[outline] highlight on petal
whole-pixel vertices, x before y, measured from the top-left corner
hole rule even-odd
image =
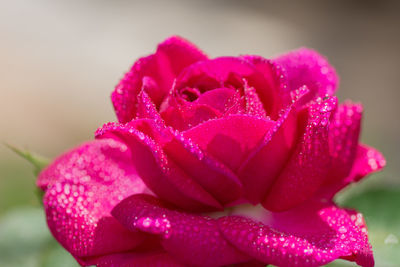
[[[124,198],[130,195],[144,192],[148,190],[131,165],[131,154],[127,146],[113,139],[105,139],[85,143],[61,156],[39,174],[38,186],[46,191],[43,200],[48,225],[55,238],[70,252],[77,257],[95,256],[132,249],[141,243],[145,237],[139,232],[129,232],[110,215],[111,209]]]
[[[336,259],[342,258],[355,261],[361,266],[369,267],[374,265],[371,247],[361,223],[359,214],[342,209],[330,204],[308,202],[306,204],[289,211],[277,213],[267,213],[263,220],[259,221],[240,216],[227,216],[219,219],[220,228],[224,236],[234,245],[242,251],[262,262],[279,266],[291,266],[296,267],[319,266],[324,265]]]
[[[327,59],[315,51],[307,48],[300,48],[302,49],[295,50],[279,56],[273,60],[274,63],[281,66],[287,79],[290,90],[294,90],[304,85],[305,85],[310,89],[314,96],[318,96],[323,97],[327,95],[332,96],[335,92],[338,86],[338,77],[334,68],[329,63]]]
[[[147,233],[158,235],[162,238],[160,242],[165,250],[174,257],[191,266],[222,266],[251,260],[248,256],[240,252],[236,248],[229,244],[221,234],[219,230],[217,221],[211,218],[206,216],[190,214],[170,209],[164,205],[153,196],[143,195],[135,195],[124,200],[112,211],[113,216],[126,227],[133,231],[141,230]]]
[[[198,61],[207,59],[207,56],[192,44],[182,38],[174,36],[166,40],[158,46],[156,53],[146,57],[140,58],[125,75],[116,87],[111,96],[112,100],[119,122],[129,122],[136,115],[136,97],[143,87],[158,107],[165,96],[169,91],[172,85],[174,79],[182,69]]]
[[[269,210],[276,211],[281,211],[289,209],[311,197],[325,181],[329,170],[330,159],[328,141],[329,120],[332,112],[336,109],[337,100],[334,96],[323,101],[321,100],[310,106],[307,120],[307,124],[294,152],[280,175],[270,189],[262,205]]]

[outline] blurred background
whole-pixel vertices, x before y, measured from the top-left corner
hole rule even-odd
[[[51,158],[67,149],[93,137],[94,130],[104,123],[115,119],[109,95],[118,81],[138,57],[151,53],[155,50],[157,44],[170,35],[177,34],[189,39],[213,57],[222,55],[257,54],[268,57],[302,46],[311,47],[326,55],[342,77],[338,94],[341,101],[348,99],[363,102],[365,109],[362,136],[362,141],[381,150],[388,161],[386,169],[340,195],[337,200],[342,205],[357,208],[365,214],[378,266],[399,266],[400,236],[400,153],[399,101],[400,97],[400,1],[258,1],[254,0],[238,1],[207,0],[197,1],[136,1],[76,0],[62,1],[40,0],[15,0],[0,2],[0,141],[18,146]],[[35,179],[30,165],[4,146],[0,146],[0,266],[75,266],[74,260],[52,240],[46,227],[34,185]],[[353,266],[339,261],[331,266]]]

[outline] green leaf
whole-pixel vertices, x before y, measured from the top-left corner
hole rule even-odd
[[[0,220],[0,266],[14,267],[25,266],[31,267],[54,266],[79,266],[71,255],[58,244],[51,235],[47,227],[45,220],[45,216],[42,208],[21,208],[23,209],[14,210],[4,215]]]
[[[353,208],[359,211],[363,214],[367,224],[369,235],[369,239],[373,248],[376,266],[394,267],[399,266],[400,258],[400,194],[400,190],[391,188],[376,188],[371,188],[364,192],[359,194],[351,195],[342,200],[340,204],[347,207]],[[335,263],[328,266],[346,266]]]
[[[30,152],[26,150],[23,150],[9,144],[5,144],[6,146],[17,154],[31,163],[34,167],[34,173],[36,177],[40,172],[43,169],[49,164],[50,160],[46,158]]]

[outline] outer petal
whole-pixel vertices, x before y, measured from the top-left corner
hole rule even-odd
[[[182,133],[184,136],[200,146],[200,148],[206,151],[221,161],[233,170],[236,171],[249,154],[260,142],[268,131],[275,125],[274,121],[268,120],[246,115],[233,115],[219,119],[213,120],[205,122]]]
[[[127,122],[134,118],[136,111],[136,97],[142,88],[143,84],[150,84],[148,93],[156,104],[159,105],[171,87],[173,80],[183,68],[197,61],[207,59],[207,56],[192,44],[179,37],[171,37],[159,45],[155,54],[139,59],[132,67],[116,87],[111,97],[119,121],[123,122]],[[148,83],[149,80],[156,82],[154,83]]]
[[[290,211],[278,213],[266,213],[265,218],[258,222],[248,218],[237,216],[228,216],[219,219],[221,230],[226,238],[239,249],[260,261],[280,266],[299,266],[303,267],[312,266],[321,266],[339,258],[354,260],[361,266],[373,266],[374,262],[370,245],[361,225],[358,221],[360,215],[340,209],[332,204],[325,204],[311,201]]]
[[[126,145],[111,139],[105,139],[86,143],[61,156],[40,174],[38,184],[42,189],[47,190],[43,200],[49,227],[56,239],[70,252],[75,256],[81,257],[94,256],[131,249],[137,246],[145,237],[139,232],[129,232],[112,217],[110,211],[118,202],[129,195],[143,192],[148,189],[136,174],[131,164],[130,152]]]
[[[382,154],[377,150],[371,147],[364,145],[359,145],[355,162],[349,176],[345,180],[345,182],[349,182],[358,181],[367,175],[373,172],[379,171],[386,165],[386,161]]]
[[[273,61],[274,63],[281,66],[286,74],[290,90],[294,90],[304,85],[305,85],[310,89],[314,96],[318,96],[333,95],[335,92],[338,85],[338,77],[335,70],[324,57],[315,51],[306,48],[302,48],[277,57]]]
[[[114,266],[123,267],[130,267],[134,266],[143,267],[185,267],[177,261],[166,252],[161,250],[162,251],[138,252],[130,252],[114,254],[104,256],[94,259],[86,261],[88,265],[95,265],[98,267],[116,267]]]
[[[328,199],[332,199],[335,194],[348,185],[353,182],[357,182],[368,175],[374,172],[381,170],[386,164],[386,160],[380,152],[373,148],[363,145],[359,145],[357,149],[357,153],[351,170],[348,176],[333,181],[331,180],[327,181],[318,191],[318,196],[322,198]]]
[[[242,262],[250,258],[241,253],[227,242],[220,234],[217,221],[209,217],[198,215],[193,215],[169,209],[152,196],[146,195],[136,195],[126,199],[111,212],[124,226],[133,231],[139,229],[145,232],[160,235],[162,238],[161,244],[167,252],[191,266],[219,266]]]
[[[358,143],[360,132],[360,128],[362,113],[362,108],[361,104],[355,104],[348,102],[339,106],[330,123],[329,132],[329,146],[331,158],[331,167],[329,173],[328,182],[338,181],[349,175],[357,153]]]
[[[219,118],[222,114],[216,109],[210,106],[204,104],[194,103],[188,103],[187,105],[177,106],[171,106],[167,109],[161,113],[162,117],[167,125],[177,130],[181,131],[189,129],[199,124],[207,121],[213,119]]]
[[[286,71],[280,65],[276,63],[272,60],[267,59],[257,55],[244,55],[240,57],[247,61],[251,62],[264,76],[269,88],[273,88],[278,93],[282,100],[282,105],[290,104],[291,99],[290,98],[290,91],[288,79],[286,75]]]
[[[307,125],[303,134],[294,152],[279,177],[271,188],[263,204],[263,206],[272,211],[281,211],[289,209],[311,197],[323,183],[327,177],[330,160],[329,153],[328,139],[329,121],[332,111],[336,109],[337,99],[333,97],[322,102],[322,100],[311,106],[309,110]]]

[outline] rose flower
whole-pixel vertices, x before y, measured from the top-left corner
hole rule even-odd
[[[106,124],[95,132],[96,138],[60,156],[39,175],[38,186],[45,191],[43,201],[49,228],[54,236],[82,265],[118,266],[263,266],[270,263],[279,266],[320,266],[339,258],[353,261],[362,266],[374,266],[374,261],[363,216],[355,211],[337,207],[332,199],[342,188],[385,166],[384,157],[376,150],[359,143],[362,108],[360,104],[349,102],[338,104],[334,95],[338,84],[336,72],[326,59],[314,51],[303,48],[272,59],[249,55],[210,59],[194,45],[178,37],[171,37],[159,45],[155,53],[138,60],[115,88],[111,98],[119,121]]]

